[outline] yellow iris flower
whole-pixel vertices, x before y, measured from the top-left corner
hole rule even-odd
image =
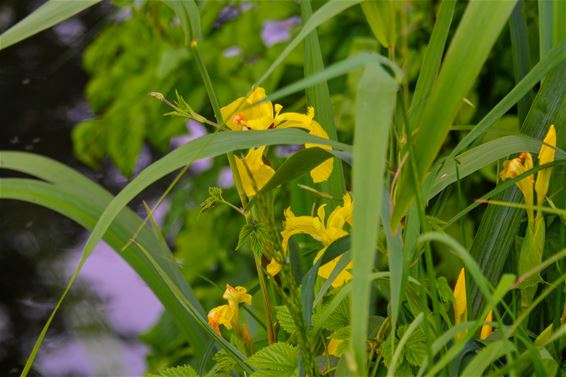
[[[525,202],[528,206],[534,206],[534,192],[536,192],[537,198],[537,204],[541,207],[544,203],[544,199],[548,191],[551,173],[551,169],[542,169],[537,174],[536,182],[532,175],[525,178],[516,183],[517,186],[523,194]],[[533,159],[530,153],[522,152],[519,157],[504,162],[504,168],[500,176],[503,180],[514,178],[533,168]],[[538,155],[539,166],[554,161],[556,145],[556,131],[554,125],[551,125]],[[532,207],[527,210],[529,221],[534,221],[534,211]]]
[[[316,255],[314,262],[321,258],[329,245],[336,240],[348,234],[344,227],[346,223],[352,226],[352,216],[353,206],[352,199],[349,193],[346,193],[343,198],[343,205],[336,207],[326,220],[325,209],[325,205],[319,206],[316,217],[310,216],[296,216],[289,207],[285,212],[285,222],[284,229],[281,233],[282,237],[282,244],[283,252],[287,253],[289,239],[294,235],[299,234],[307,234],[323,244],[324,246]],[[342,256],[340,256],[321,266],[318,270],[318,275],[327,280]],[[351,261],[346,267],[336,278],[331,285],[336,288],[342,285],[347,281],[351,280]],[[281,266],[273,259],[267,268],[268,273],[273,276],[279,272]]]
[[[228,304],[218,306],[209,311],[208,316],[208,324],[220,335],[220,325],[224,326],[228,329],[239,328],[239,303],[246,303],[251,305],[252,299],[251,295],[249,295],[244,287],[238,286],[234,288],[227,283],[226,289],[223,295],[223,298],[228,301]]]
[[[259,190],[272,178],[275,173],[274,169],[263,161],[263,154],[266,147],[265,146],[257,148],[252,148],[248,151],[247,155],[243,158],[236,157],[235,160],[236,166],[240,175],[245,192],[248,197],[254,196],[258,190]]]
[[[309,107],[306,114],[291,112],[281,113],[282,106],[278,104],[274,105],[269,101],[256,104],[260,101],[264,100],[267,96],[264,88],[258,87],[253,91],[249,97],[240,97],[220,110],[227,127],[235,131],[258,130],[265,130],[275,128],[301,128],[306,130],[312,135],[328,139],[328,135],[318,122],[314,120],[314,108]],[[254,158],[250,157],[251,150],[245,159],[238,159],[238,170],[241,175],[247,174],[244,163],[255,163],[256,171],[249,167],[253,175],[257,171],[259,175],[243,179],[243,183],[246,193],[250,192],[253,196],[268,180],[264,180],[274,170],[257,157],[258,151],[254,152]],[[311,171],[311,177],[315,183],[326,181],[329,177],[333,168],[333,158],[329,158]],[[328,145],[306,144],[305,148],[318,147],[326,149],[331,149]],[[256,185],[252,185],[255,179]]]
[[[463,267],[460,271],[454,290],[454,305],[455,325],[462,323],[467,321],[467,298],[466,294],[465,271]],[[490,336],[493,331],[493,327],[486,324],[481,327],[480,335],[480,339],[486,339]],[[485,322],[493,322],[493,316],[491,310],[486,317]],[[459,332],[456,336],[458,340],[465,332]]]

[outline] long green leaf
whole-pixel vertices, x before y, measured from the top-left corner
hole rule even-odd
[[[24,201],[45,207],[58,212],[75,221],[87,229],[92,229],[103,210],[110,201],[111,196],[107,193],[106,197],[94,194],[88,190],[82,190],[83,187],[100,187],[92,182],[86,186],[78,186],[71,183],[58,185],[31,179],[13,179],[9,178],[0,180],[0,199],[11,199]],[[186,314],[179,302],[180,298],[170,293],[169,289],[164,289],[164,284],[147,258],[143,256],[136,245],[126,252],[120,252],[121,248],[129,242],[130,238],[142,224],[142,220],[129,209],[125,208],[118,216],[103,239],[136,271],[174,318],[185,333],[191,345],[200,356],[206,350],[207,339],[202,331],[196,324],[194,319]],[[143,228],[138,237],[139,243],[145,245],[151,252],[152,258],[156,260],[174,281],[183,299],[190,303],[203,316],[203,309],[184,279],[170,253],[156,235],[147,228]]]
[[[519,0],[509,19],[509,27],[511,40],[511,44],[513,56],[513,67],[515,82],[518,84],[529,71],[531,66],[530,51],[526,16],[524,10],[524,0]],[[519,101],[518,106],[518,115],[520,123],[524,121],[534,98],[533,92],[529,91],[526,96]]]
[[[477,232],[470,252],[479,263],[484,273],[492,283],[498,281],[519,230],[520,221],[525,211],[519,209],[489,205],[486,209]],[[566,62],[564,62],[548,75],[543,82],[542,86],[521,129],[524,134],[540,139],[544,137],[550,124],[554,123],[558,125],[566,123],[566,89],[562,80],[566,73]],[[484,302],[475,285],[471,284],[469,289],[470,295],[470,306],[472,315],[477,315],[484,303]],[[522,195],[518,189],[512,188],[494,199],[500,201],[516,203],[522,201]]]
[[[364,67],[371,65],[384,65],[392,71],[397,81],[402,81],[403,73],[395,63],[383,56],[375,53],[362,52],[326,67],[325,69],[295,82],[274,92],[265,99],[273,101],[303,90],[312,86],[347,73],[357,68]]]
[[[461,375],[464,376],[482,376],[489,365],[501,357],[510,352],[514,352],[516,349],[515,345],[510,340],[500,340],[490,344],[478,353],[468,364]]]
[[[331,139],[337,140],[337,135],[329,90],[327,82],[323,81],[306,89],[307,102],[315,108],[317,120],[322,126],[328,134]],[[316,28],[304,40],[304,74],[306,78],[325,69],[318,36]],[[341,197],[345,189],[344,176],[341,161],[335,158],[333,172],[327,181],[320,184],[322,191],[327,192],[336,197]],[[301,14],[304,22],[307,22],[312,15],[311,0],[305,0],[301,2]]]
[[[312,15],[299,32],[285,48],[277,58],[256,83],[255,86],[261,85],[296,47],[314,30],[320,25],[345,10],[361,2],[363,0],[331,0],[322,6]]]
[[[495,2],[470,1],[448,50],[438,78],[433,87],[422,116],[417,125],[410,126],[417,132],[414,138],[414,155],[409,155],[407,159],[415,159],[418,171],[418,178],[421,182],[437,155],[448,133],[451,124],[466,96],[472,87],[490,51],[507,20],[516,2],[516,0]],[[393,231],[397,229],[401,218],[406,214],[415,195],[411,176],[407,167],[401,172],[397,189],[397,196],[392,218]],[[477,38],[477,31],[479,27],[482,31],[482,38]],[[408,160],[405,164],[408,168],[412,164]]]
[[[461,152],[479,138],[484,135],[487,130],[533,88],[536,84],[544,79],[549,72],[558,67],[566,61],[566,40],[555,47],[542,59],[535,66],[490,112],[461,140],[449,156],[453,157]],[[558,77],[555,73],[554,77]]]
[[[456,0],[443,0],[440,5],[437,17],[429,43],[427,46],[417,81],[408,115],[409,119],[409,123],[411,127],[416,126],[416,122],[420,117],[426,101],[430,95],[433,85],[439,71],[446,44],[451,23],[452,23]]]
[[[432,187],[428,195],[428,199],[433,197],[443,190],[450,184],[456,182],[458,178],[462,179],[490,164],[498,160],[515,153],[526,152],[537,154],[541,147],[543,141],[526,136],[517,136],[506,136],[486,142],[459,155],[452,160],[446,160],[442,169],[436,174],[436,178]],[[555,159],[560,160],[566,158],[566,152],[557,148]]]
[[[284,144],[301,144],[310,143],[330,145],[339,150],[350,149],[346,145],[312,136],[295,129],[252,132],[223,132],[207,135],[189,142],[148,167],[143,171],[112,200],[101,215],[85,246],[79,263],[70,281],[53,311],[34,347],[32,355],[28,360],[28,365],[31,366],[44,337],[60,305],[65,298],[87,259],[100,241],[116,217],[131,200],[144,189],[154,182],[168,174],[198,159],[213,157],[240,149],[245,149],[261,145]],[[232,345],[212,331],[211,335],[229,352],[235,357],[245,369],[249,368],[239,353]],[[207,326],[206,330],[211,330]]]
[[[365,68],[359,83],[356,107],[356,125],[354,138],[353,193],[354,200],[353,221],[355,225],[352,235],[352,285],[354,293],[351,297],[351,317],[357,319],[352,322],[351,339],[351,350],[353,354],[352,373],[356,375],[366,375],[366,345],[370,297],[370,276],[373,265],[384,183],[384,176],[388,135],[396,102],[398,83],[378,65],[372,65]]]
[[[32,13],[12,27],[0,35],[0,51],[34,35],[71,17],[80,12],[100,2],[102,0],[49,0],[44,4]]]

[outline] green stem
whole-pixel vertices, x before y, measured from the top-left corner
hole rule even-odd
[[[202,78],[216,119],[221,129],[226,129],[226,125],[222,116],[219,103],[216,95],[209,75],[200,53],[197,40],[191,42],[191,46],[196,63]],[[268,338],[271,344],[275,339],[274,334],[273,325],[269,295],[262,270],[261,261],[254,253],[256,268],[266,311],[266,321],[268,332]],[[236,188],[243,208],[245,209],[248,204],[248,200],[244,190],[241,178],[237,169],[233,153],[227,153],[228,162],[233,175]],[[248,224],[253,222],[252,214],[246,211],[244,214]]]

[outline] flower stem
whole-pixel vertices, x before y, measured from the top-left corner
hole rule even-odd
[[[227,129],[220,110],[220,106],[217,98],[208,72],[200,54],[198,43],[194,41],[191,46],[196,63],[204,83],[216,119],[221,129]],[[268,337],[270,345],[275,341],[271,311],[271,307],[269,299],[269,295],[262,270],[261,259],[254,253],[256,268],[264,301],[266,313],[266,321],[268,332]],[[241,178],[237,169],[233,153],[227,153],[228,162],[233,175],[236,188],[243,208],[247,208],[248,202],[247,197],[243,186]],[[246,210],[244,214],[248,224],[253,222],[252,214]]]

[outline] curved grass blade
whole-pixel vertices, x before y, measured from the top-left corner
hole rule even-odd
[[[328,134],[331,139],[337,140],[337,135],[328,85],[326,81],[317,84],[306,89],[307,103],[313,106],[316,112],[318,121]],[[325,69],[318,36],[316,28],[304,39],[304,76],[308,77]],[[321,191],[327,192],[336,197],[340,197],[344,194],[345,188],[344,176],[342,168],[342,163],[338,160],[334,160],[334,165],[332,173],[328,180],[320,184]],[[305,0],[301,2],[301,14],[304,23],[312,16],[311,0]],[[332,210],[334,203],[329,203],[328,211]]]
[[[411,336],[417,329],[423,321],[424,317],[424,313],[421,312],[411,323],[404,334],[399,343],[397,348],[396,348],[392,358],[391,363],[388,369],[387,374],[388,377],[395,376],[398,361],[404,349],[405,344],[406,344]]]
[[[302,144],[309,143],[330,145],[339,150],[350,149],[346,145],[312,136],[298,130],[286,129],[252,132],[222,132],[203,136],[186,144],[154,163],[144,170],[113,199],[101,215],[98,221],[85,245],[79,264],[42,331],[35,345],[27,364],[31,367],[43,339],[55,315],[77,277],[87,259],[121,210],[138,194],[154,182],[177,169],[187,165],[198,159],[211,157],[241,149],[245,149],[261,145],[284,144]],[[212,331],[211,336],[237,359],[244,368],[250,369],[230,343]],[[212,330],[207,326],[205,330]]]
[[[9,178],[1,180],[0,199],[8,199],[24,201],[45,207],[58,212],[75,221],[87,229],[92,229],[111,198],[96,196],[73,185],[61,186],[32,179]],[[207,339],[204,333],[180,305],[178,297],[165,290],[162,282],[149,260],[142,255],[136,247],[123,254],[118,251],[128,242],[131,236],[141,224],[142,220],[130,209],[125,208],[117,217],[103,239],[136,271],[168,311],[175,319],[197,353],[205,351]],[[168,274],[178,287],[182,299],[190,303],[202,317],[204,311],[184,279],[166,247],[156,235],[147,228],[143,228],[138,237],[140,244],[145,245],[151,251],[150,255]],[[21,374],[25,375],[30,370],[27,366]],[[90,182],[91,186],[99,187],[95,183]]]
[[[25,18],[0,35],[0,51],[6,48],[30,37],[63,21],[88,8],[100,2],[102,0],[50,0],[37,9]]]
[[[415,127],[422,113],[425,104],[430,95],[431,89],[439,71],[447,40],[449,31],[451,25],[456,4],[456,0],[443,0],[440,5],[438,11],[438,16],[435,23],[429,43],[426,48],[425,53],[417,81],[408,115],[410,127]]]
[[[428,194],[428,199],[432,198],[443,190],[449,185],[457,181],[459,174],[459,179],[463,179],[471,174],[492,163],[515,153],[526,152],[537,154],[542,144],[540,140],[531,137],[520,135],[522,136],[506,136],[486,142],[459,155],[452,160],[446,159],[444,165],[440,171],[436,174],[436,178]],[[566,152],[556,148],[556,160],[566,159]],[[456,170],[458,167],[458,175]]]
[[[262,84],[295,48],[314,30],[320,25],[345,10],[361,2],[363,0],[331,0],[322,6],[312,15],[292,41],[287,45],[283,51],[255,84],[254,86],[258,86]]]
[[[512,208],[493,206],[488,206],[483,216],[470,251],[490,281],[494,282],[498,280],[514,243],[524,211]],[[562,78],[566,76],[566,61],[556,68],[545,78],[532,106],[520,131],[529,136],[542,139],[551,123],[560,125],[566,123],[566,88],[563,84]],[[474,284],[470,284],[470,307],[472,315],[476,315],[485,303]],[[506,202],[522,202],[522,195],[518,189],[514,187],[494,199]]]
[[[323,70],[297,81],[274,92],[266,98],[266,100],[273,101],[298,92],[310,87],[345,74],[354,69],[368,66],[369,65],[383,65],[390,69],[393,73],[397,82],[401,81],[403,76],[403,72],[394,62],[379,54],[366,52],[362,52],[347,58],[339,62],[333,64],[327,67]]]
[[[556,68],[566,60],[566,41],[563,41],[555,47],[529,71],[529,73],[479,122],[458,144],[449,156],[453,157],[461,152],[469,146],[476,140],[483,136],[487,130],[522,98],[539,82],[550,72]],[[557,75],[553,76],[558,79]]]
[[[351,372],[355,375],[366,375],[367,371],[366,338],[367,340],[368,318],[370,311],[370,276],[374,261],[378,227],[381,213],[381,205],[384,177],[388,136],[396,103],[398,84],[384,69],[377,65],[371,65],[366,67],[360,79],[357,96],[354,144],[354,161],[352,179],[354,205],[353,214],[353,221],[356,225],[352,232],[352,288],[355,293],[351,295],[351,316],[358,319],[352,322],[350,347],[353,359]]]
[[[516,346],[510,340],[500,340],[490,344],[479,352],[468,364],[461,375],[464,376],[483,376],[485,371],[489,366],[492,363],[501,357],[506,355],[508,353],[516,351]]]
[[[517,0],[498,2],[471,1],[468,5],[448,50],[437,80],[431,89],[431,93],[418,124],[412,126],[414,130],[418,130],[414,138],[413,155],[408,155],[407,159],[412,159],[416,162],[418,178],[421,182],[437,155],[448,133],[451,124],[464,98],[472,87],[496,40],[504,26]],[[407,212],[415,196],[412,181],[412,177],[408,168],[400,173],[397,189],[397,196],[391,220],[393,231],[396,231],[401,219]],[[481,25],[485,38],[478,39],[476,35],[478,26]],[[406,161],[405,166],[412,166],[410,161]]]

